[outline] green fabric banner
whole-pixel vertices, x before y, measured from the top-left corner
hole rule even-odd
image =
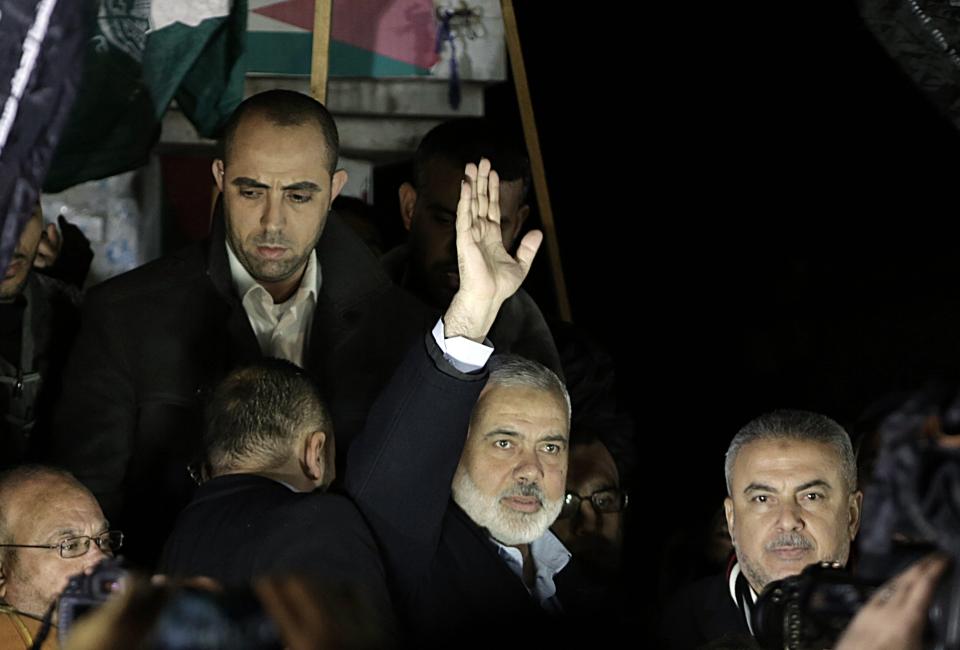
[[[216,137],[229,115],[243,98],[243,83],[246,71],[244,53],[248,0],[93,0],[90,14],[91,28],[84,61],[84,76],[71,116],[63,134],[43,190],[54,193],[81,182],[106,177],[141,166],[158,139],[162,117],[173,98],[203,137]]]

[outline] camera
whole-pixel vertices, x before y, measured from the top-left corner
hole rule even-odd
[[[116,594],[123,591],[128,572],[123,568],[121,558],[108,557],[97,564],[90,573],[82,573],[72,576],[58,599],[58,634],[61,645],[67,637],[70,629],[77,619],[101,605]]]

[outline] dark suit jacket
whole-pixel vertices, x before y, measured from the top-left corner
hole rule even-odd
[[[227,586],[247,585],[256,576],[293,574],[315,578],[323,583],[354,586],[363,592],[375,610],[383,616],[390,616],[391,609],[382,564],[372,533],[354,504],[344,496],[323,492],[298,493],[271,479],[251,474],[235,474],[214,478],[198,488],[191,502],[180,515],[160,559],[159,572],[174,576],[208,576]]]
[[[66,369],[63,394],[54,422],[53,459],[71,471],[94,492],[113,524],[124,528],[129,542],[128,557],[143,564],[153,564],[179,510],[188,502],[193,486],[184,467],[199,456],[203,397],[230,369],[260,358],[261,352],[247,316],[234,290],[225,247],[223,217],[217,214],[211,239],[102,283],[88,294],[83,310],[81,331]],[[352,434],[360,430],[368,408],[412,341],[422,336],[420,305],[392,284],[369,251],[333,213],[317,246],[322,278],[305,365],[318,381],[332,411],[338,447],[347,448]]]
[[[375,405],[362,434],[357,437],[349,455],[345,487],[369,522],[384,553],[384,561],[398,614],[417,644],[440,645],[453,640],[459,645],[480,646],[493,640],[517,642],[524,634],[556,629],[556,622],[548,618],[499,555],[487,532],[476,525],[451,499],[451,482],[465,442],[470,414],[485,383],[487,373],[461,374],[446,362],[431,335],[414,347]],[[564,602],[563,583],[559,581],[566,569],[558,575],[558,597]]]
[[[661,623],[660,635],[662,646],[671,650],[693,650],[713,641],[723,638],[741,638],[752,646],[753,640],[744,617],[731,597],[726,576],[719,574],[699,581],[681,590],[667,605]]]

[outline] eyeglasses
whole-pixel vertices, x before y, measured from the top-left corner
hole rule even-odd
[[[110,555],[122,547],[124,535],[121,531],[109,531],[95,536],[80,536],[68,538],[56,544],[46,545],[0,544],[0,547],[21,548],[34,548],[57,549],[61,558],[70,559],[84,556],[90,549],[92,542],[105,554]]]
[[[559,518],[571,518],[579,511],[582,500],[588,499],[597,513],[615,513],[624,510],[627,506],[629,501],[627,492],[614,488],[597,491],[589,495],[582,495],[572,492],[567,492],[564,498],[563,504]]]

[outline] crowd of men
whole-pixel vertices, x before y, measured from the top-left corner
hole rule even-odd
[[[44,229],[39,211],[28,223],[0,286],[0,374],[4,411],[0,500],[0,649],[29,647],[46,623],[58,624],[57,599],[69,578],[122,551],[133,567],[177,579],[207,578],[224,589],[286,574],[308,579],[342,599],[383,641],[411,647],[557,641],[599,619],[615,627],[628,613],[618,612],[625,513],[630,499],[622,486],[633,462],[631,425],[618,410],[607,373],[588,364],[583,334],[549,322],[521,287],[543,238],[536,229],[524,233],[530,167],[522,151],[481,120],[461,120],[439,126],[424,138],[415,155],[412,180],[398,189],[407,243],[379,258],[329,208],[346,184],[335,123],[323,105],[302,94],[274,89],[243,101],[227,125],[212,171],[218,194],[209,238],[87,290],[76,325],[84,265],[64,271],[69,225]],[[780,410],[753,420],[734,437],[727,452],[725,517],[736,555],[726,572],[683,590],[666,609],[660,644],[690,649],[722,638],[752,643],[751,608],[765,586],[819,561],[846,563],[860,523],[862,500],[850,438],[841,426],[821,414]],[[863,639],[894,618],[883,613],[890,599],[873,602],[841,647],[901,647]],[[901,617],[919,611],[943,562],[932,561],[899,578],[901,586],[920,582]],[[65,249],[59,280],[55,272],[59,248]]]

